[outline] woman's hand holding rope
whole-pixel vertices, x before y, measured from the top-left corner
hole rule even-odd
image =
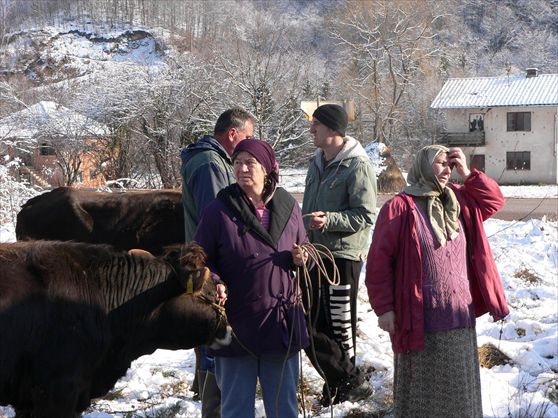
[[[304,276],[308,274],[308,260],[312,261],[316,267],[313,268],[318,268],[319,273],[318,277],[324,276],[330,285],[339,285],[340,281],[339,273],[334,262],[334,257],[328,248],[319,244],[304,243],[299,245],[295,244],[293,246],[293,258],[295,263],[298,267],[302,267]],[[324,259],[329,260],[334,267],[333,271],[334,277],[330,279],[324,264]],[[296,260],[294,255],[295,247],[297,250],[297,254],[303,254]],[[303,259],[305,260],[301,263],[296,262],[300,261]]]
[[[227,292],[226,287],[223,283],[218,283],[216,286],[216,294],[217,304],[223,307],[227,299]]]
[[[322,286],[322,276],[331,286],[339,285],[340,281],[339,272],[335,264],[333,256],[328,248],[319,244],[304,243],[299,245],[294,243],[293,248],[293,260],[295,260],[294,251],[296,247],[298,257],[298,261],[304,259],[303,263],[299,264],[295,261],[297,268],[296,276],[298,281],[296,288],[304,290],[304,295],[302,295],[307,303],[303,305],[306,309],[314,305],[314,302],[319,303],[319,301],[312,301],[312,287],[316,285],[319,290]],[[317,277],[317,283],[312,283],[309,272],[310,268],[308,268],[313,265],[318,272]],[[333,278],[330,278],[324,263],[324,259],[328,259],[333,267]],[[301,286],[301,279],[303,282],[304,286]]]
[[[294,264],[298,267],[302,266],[307,262],[308,258],[308,253],[300,246],[296,244],[293,244],[292,251],[292,256]]]

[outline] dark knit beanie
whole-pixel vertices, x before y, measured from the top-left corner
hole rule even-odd
[[[341,136],[345,136],[345,132],[348,124],[348,116],[344,108],[338,105],[334,104],[326,104],[318,107],[313,113],[313,117],[323,124],[339,133]]]

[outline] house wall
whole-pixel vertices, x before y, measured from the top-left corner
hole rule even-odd
[[[52,187],[66,186],[66,182],[62,170],[57,163],[57,159],[56,155],[41,155],[39,148],[34,148],[31,154],[25,154],[22,158],[25,164],[35,170],[37,174]],[[79,157],[81,161],[81,165],[79,174],[81,179],[73,184],[74,187],[102,188],[106,187],[106,180],[103,174],[97,170],[99,155],[103,150],[96,150],[94,146],[96,143],[94,139],[86,139],[86,144],[91,145],[90,150],[84,151]]]
[[[471,127],[469,124],[471,115],[483,114],[486,145],[481,147],[463,147],[464,151],[470,161],[470,156],[476,154],[485,154],[485,170],[488,175],[496,180],[501,184],[558,184],[557,152],[558,148],[558,107],[554,106],[545,107],[502,107],[486,109],[447,109],[447,132],[469,132]],[[507,112],[531,112],[531,131],[523,131],[507,132]],[[528,151],[531,153],[530,170],[506,170],[506,152]]]
[[[79,184],[79,187],[85,187],[102,188],[106,186],[106,180],[103,174],[97,170],[97,164],[99,160],[98,152],[95,151],[91,151],[81,155],[82,163],[81,172],[82,180]]]
[[[476,113],[481,113],[481,110],[477,111],[472,109],[447,109],[447,123],[446,130],[449,132],[469,132],[469,114]]]

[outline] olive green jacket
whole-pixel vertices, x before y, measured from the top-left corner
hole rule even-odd
[[[358,261],[363,261],[367,255],[371,228],[376,210],[377,185],[373,167],[364,149],[356,139],[346,136],[344,146],[337,156],[324,167],[323,151],[319,148],[310,162],[306,180],[302,209],[303,214],[308,214],[315,211],[322,211],[326,213],[326,224],[322,230],[309,230],[310,217],[305,215],[304,222],[310,241],[314,244],[321,244],[328,248],[332,253],[334,257]]]

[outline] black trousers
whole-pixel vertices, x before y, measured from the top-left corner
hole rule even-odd
[[[338,258],[334,260],[340,275],[340,284],[336,286],[331,286],[324,277],[318,280],[318,268],[314,267],[310,272],[311,282],[311,289],[301,282],[301,287],[303,291],[303,299],[308,318],[308,328],[312,343],[304,350],[313,365],[330,387],[336,387],[356,376],[359,372],[355,366],[356,336],[357,308],[357,299],[359,280],[363,262]],[[330,279],[333,279],[333,263],[329,260],[324,260],[325,268]],[[307,290],[311,297],[310,305],[307,295]]]

